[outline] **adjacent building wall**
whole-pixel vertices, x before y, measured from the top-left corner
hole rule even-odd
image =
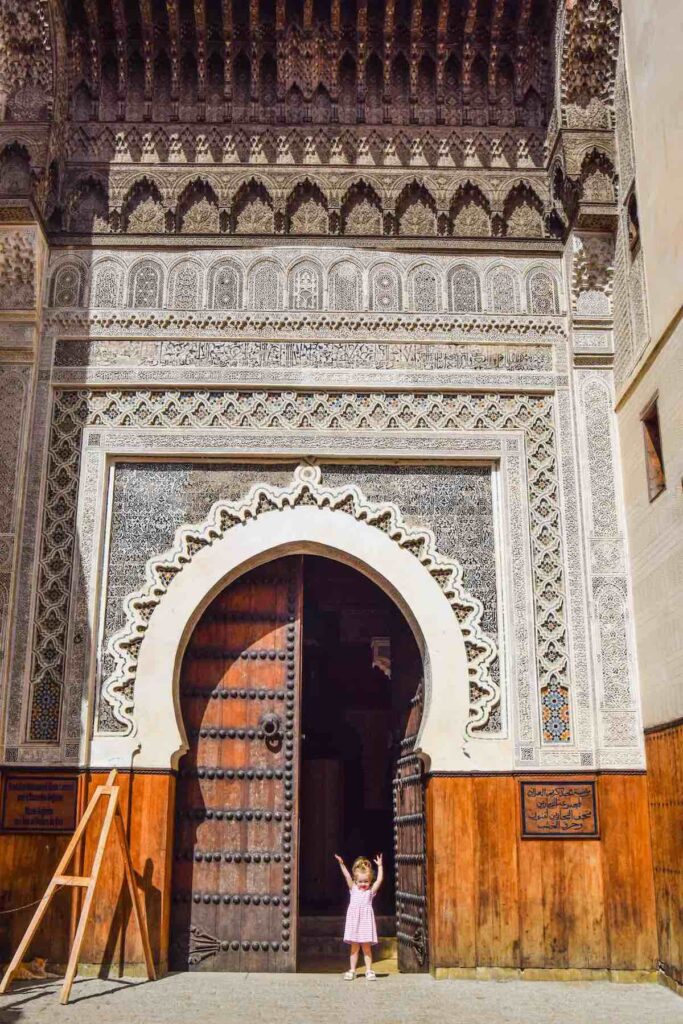
[[[666,973],[679,984],[683,983],[683,804],[681,793],[683,754],[683,356],[683,195],[678,185],[683,154],[683,122],[678,113],[683,102],[680,55],[683,50],[683,10],[675,0],[661,0],[656,5],[624,0],[624,39],[626,75],[630,90],[633,153],[650,327],[645,337],[635,338],[634,362],[617,398],[635,613],[636,637],[647,748],[650,808],[661,962]],[[649,501],[641,415],[653,398],[657,398],[666,487],[653,501]],[[624,177],[620,144],[621,197],[631,184]]]
[[[624,42],[629,86],[639,208],[651,326],[652,342],[657,343],[680,311],[683,293],[683,194],[679,188],[683,148],[683,121],[679,113],[683,99],[680,57],[683,47],[683,10],[677,0],[661,0],[647,5],[637,0],[623,0]]]
[[[683,398],[683,325],[680,321],[683,298],[683,194],[677,186],[683,152],[683,120],[674,114],[683,104],[683,85],[679,66],[683,43],[683,14],[680,5],[670,0],[653,5],[624,0],[626,73],[630,95],[635,174],[649,316],[649,336],[635,339],[636,358],[617,398],[635,602],[637,639],[645,726],[661,725],[683,716],[683,624],[679,610],[683,607]],[[651,503],[648,497],[641,414],[655,396],[658,402],[667,488]],[[624,177],[622,153],[625,143],[619,138],[622,201],[631,184]]]

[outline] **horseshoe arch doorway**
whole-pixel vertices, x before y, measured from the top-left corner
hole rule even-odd
[[[380,587],[355,568],[325,557],[296,554],[272,560],[242,575],[215,597],[194,628],[183,658],[179,697],[189,748],[179,765],[176,806],[170,945],[171,969],[199,971],[289,971],[344,966],[343,917],[348,894],[332,854],[340,851],[348,862],[360,854],[384,853],[386,879],[375,906],[380,936],[378,958],[397,958],[400,971],[428,970],[423,762],[413,751],[422,712],[422,662],[412,631],[400,610]]]

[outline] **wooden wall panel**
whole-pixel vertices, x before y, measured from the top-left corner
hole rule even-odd
[[[476,823],[472,778],[461,778],[455,786],[450,779],[432,778],[427,789],[428,901],[430,912],[429,929],[432,960],[436,951],[438,964],[460,967],[472,966],[476,961],[477,916]]]
[[[0,911],[25,905],[41,898],[60,858],[69,841],[70,835],[0,834]],[[58,894],[29,950],[29,957],[37,956],[46,957],[53,964],[66,963],[71,932],[72,910],[70,893],[63,892]],[[31,907],[17,913],[0,915],[0,963],[7,963],[22,937],[36,908]]]
[[[601,840],[521,840],[519,780],[511,776],[431,778],[428,785],[430,939],[433,966],[653,970],[657,961],[654,901],[645,780],[643,776],[605,776],[597,780],[602,836]]]
[[[163,774],[134,773],[119,775],[123,816],[126,823],[133,865],[143,898],[153,954],[160,971],[167,970],[170,882],[174,812],[175,776]],[[138,933],[131,915],[130,899],[125,889],[122,865],[112,833],[97,891],[93,923],[87,931],[82,954],[83,963],[102,963],[104,972],[122,971],[124,963],[137,966],[143,964],[143,955]],[[87,799],[97,786],[106,781],[106,773],[94,772],[87,775]],[[85,848],[85,870],[90,868],[98,831],[94,827]]]
[[[683,932],[681,924],[683,843],[682,731],[647,738],[651,776],[649,781],[657,895],[656,915],[647,800],[648,784],[643,776],[602,775],[598,781],[601,840],[521,840],[518,780],[511,776],[430,778],[427,791],[428,854],[431,962],[433,967],[598,968],[620,970],[654,970],[657,962],[657,927],[662,958],[670,975],[680,981]],[[123,816],[129,825],[132,856],[144,896],[154,954],[162,970],[166,970],[175,782],[173,775],[140,774],[132,779],[121,774]],[[124,964],[142,964],[142,954],[117,858],[107,856],[97,898],[94,923],[87,932],[82,962],[103,964],[103,970],[117,972]],[[39,898],[69,837],[0,835],[0,898],[6,907]],[[69,895],[63,894],[32,949],[55,963],[64,963],[70,930]],[[8,950],[16,945],[31,915],[0,917],[0,937]],[[106,773],[82,775],[81,806]],[[94,853],[92,840],[84,854],[86,870]]]
[[[683,721],[666,728],[649,731],[646,737],[646,750],[648,766],[648,784],[659,946],[659,955],[665,972],[679,984],[683,986]]]
[[[519,841],[521,954],[520,963],[521,968],[567,968],[578,966],[589,968],[604,967],[608,959],[601,849],[599,843],[591,841],[539,840]]]
[[[652,857],[647,800],[647,782],[644,776],[614,776],[601,778],[599,789],[606,902],[610,948],[610,967],[615,970],[631,970],[640,968],[644,963],[657,963],[656,924]]]
[[[175,778],[168,774],[136,774],[132,780],[132,809],[130,804],[131,775],[123,773],[118,776],[123,814],[128,828],[132,859],[144,898],[154,958],[161,971],[166,970],[169,923],[169,905]],[[87,929],[81,957],[81,964],[103,964],[103,973],[122,971],[124,963],[143,966],[144,960],[137,930],[131,919],[130,900],[124,886],[122,866],[113,830],[107,848],[95,898],[92,920]],[[66,835],[0,833],[0,910],[32,902],[42,896],[70,837]],[[31,947],[30,955],[46,956],[52,964],[65,964],[75,924],[76,903],[72,904],[72,891],[58,894]],[[34,909],[30,908],[18,914],[0,915],[0,963],[8,961],[26,929]],[[104,812],[104,800],[88,826],[87,843],[80,846],[69,870],[78,874],[90,868]],[[79,817],[97,785],[106,781],[107,772],[81,773],[79,777]]]
[[[0,912],[25,905],[41,898],[57,863],[68,842],[68,836],[0,835]],[[69,894],[64,892],[58,895],[29,951],[29,957],[44,956],[52,963],[65,963],[69,942],[71,912]],[[0,963],[7,964],[22,937],[35,910],[33,906],[21,912],[0,915]]]
[[[477,937],[476,941],[478,961],[504,967],[517,967],[519,960],[519,878],[517,845],[514,840],[518,824],[515,796],[517,784],[513,778],[480,777],[473,780],[473,789],[476,819],[475,826],[476,859]]]

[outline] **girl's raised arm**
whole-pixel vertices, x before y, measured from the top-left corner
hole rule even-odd
[[[335,858],[339,865],[348,887],[350,890],[353,886],[353,880],[348,870],[345,865],[343,860],[341,856],[334,854]]]
[[[374,862],[377,866],[377,877],[372,887],[372,892],[375,893],[379,890],[383,882],[383,859],[382,854],[379,854],[374,858]]]

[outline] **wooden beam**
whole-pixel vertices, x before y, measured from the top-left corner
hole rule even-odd
[[[383,34],[384,61],[383,66],[383,80],[384,102],[388,114],[388,109],[392,101],[391,90],[391,77],[395,46],[395,0],[386,0]]]
[[[166,0],[168,17],[171,70],[171,99],[176,106],[179,99],[180,87],[180,33],[179,0]],[[177,109],[174,112],[177,117]]]
[[[100,63],[99,40],[99,24],[96,0],[85,0],[84,5],[88,27],[88,40],[90,63],[90,77],[92,94],[94,99],[98,99],[100,90]]]
[[[224,96],[226,103],[231,103],[232,99],[232,76],[233,56],[232,43],[233,33],[232,0],[222,0],[223,55],[224,69]]]
[[[339,98],[339,65],[341,57],[341,0],[332,0],[331,5],[331,28],[334,50],[334,54],[329,71],[330,79],[330,88],[331,98],[336,110]]]
[[[357,9],[357,100],[359,109],[364,109],[366,90],[367,39],[368,7],[368,0],[358,0]]]
[[[530,20],[532,0],[521,0],[516,28],[515,65],[515,102],[521,103],[531,78],[530,70],[528,66],[530,35]]]
[[[410,100],[411,106],[416,105],[418,100],[418,69],[423,47],[422,30],[422,12],[420,0],[413,0],[411,12],[410,37]]]
[[[488,81],[489,101],[495,103],[497,96],[497,83],[498,63],[500,59],[500,52],[501,34],[505,4],[505,0],[494,0],[493,13],[492,11],[489,44]]]
[[[84,38],[79,28],[74,28],[68,39],[69,54],[68,69],[68,94],[71,101],[73,100],[74,93],[80,82],[83,74],[83,65],[82,54],[84,42]]]
[[[279,118],[284,119],[284,106],[288,85],[286,77],[285,31],[286,17],[286,0],[276,0],[276,63],[277,85],[277,96],[280,109],[278,114]]]
[[[470,101],[472,67],[476,55],[475,34],[477,26],[477,18],[478,0],[468,0],[467,9],[463,30],[462,55],[462,67],[463,99],[466,106]]]
[[[194,8],[197,66],[197,94],[199,103],[203,108],[206,98],[206,74],[207,29],[206,4],[207,0],[194,0]]]
[[[438,0],[436,52],[436,93],[437,105],[442,106],[445,100],[445,66],[448,56],[447,41],[449,9],[450,5],[449,0]]]
[[[259,0],[249,0],[249,31],[251,74],[251,99],[254,114],[260,98],[260,64],[262,53],[259,11]]]
[[[125,12],[123,0],[112,0],[112,8],[114,20],[117,67],[117,94],[119,105],[119,115],[123,116],[125,112],[125,104],[128,82],[128,70],[127,61],[128,57],[127,46],[127,30]]]
[[[145,118],[151,117],[151,105],[153,96],[154,76],[154,50],[153,21],[151,0],[140,0],[140,10],[144,68],[144,86]]]

